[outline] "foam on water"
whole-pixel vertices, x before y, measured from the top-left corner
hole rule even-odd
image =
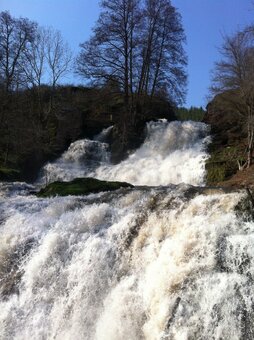
[[[111,165],[109,162],[109,156],[107,144],[96,141],[82,140],[72,143],[68,150],[60,159],[53,163],[48,164],[44,169],[46,175],[42,181],[65,180],[86,176],[95,177],[100,179],[125,181],[137,185],[161,185],[185,183],[196,185],[202,185],[204,182],[205,168],[205,161],[208,157],[206,150],[206,146],[210,139],[207,135],[208,131],[207,125],[197,122],[179,122],[177,121],[169,123],[165,120],[157,122],[151,122],[147,124],[147,138],[141,147],[124,161],[117,165]]]
[[[42,170],[42,176],[39,178],[38,183],[43,184],[58,180],[63,180],[68,181],[78,177],[82,177],[89,176],[94,169],[105,163],[108,164],[109,162],[108,144],[97,141],[95,141],[84,139],[72,143],[68,149],[59,159],[52,163],[48,163]]]
[[[94,339],[99,340],[145,339],[149,340],[162,339],[252,339],[254,334],[253,318],[254,276],[254,223],[237,215],[234,207],[245,196],[241,193],[204,195],[190,193],[194,190],[185,185],[176,187],[148,189],[128,189],[86,197],[39,199],[27,195],[20,206],[20,200],[8,199],[1,203],[7,213],[1,225],[0,264],[0,294],[0,339]]]
[[[185,184],[165,186],[128,188],[82,197],[56,197],[48,199],[37,199],[33,194],[36,187],[22,183],[0,183],[0,340],[16,339],[57,340],[85,339],[90,340],[198,340],[215,339],[250,340],[254,338],[254,223],[248,211],[248,203],[244,192],[224,193],[219,191],[196,188]],[[125,180],[133,183],[158,185],[163,184],[185,182],[199,185],[203,183],[206,154],[205,147],[208,141],[206,124],[187,122],[160,122],[147,124],[148,133],[144,144],[126,160],[115,166],[109,164],[108,146],[104,142],[84,140],[75,142],[56,162],[46,165],[47,179],[69,179],[86,175],[94,175],[100,178]]]

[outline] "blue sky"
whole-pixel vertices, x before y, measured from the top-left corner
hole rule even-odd
[[[246,25],[254,22],[254,3],[250,0],[172,0],[172,4],[177,8],[182,16],[183,24],[187,38],[186,50],[189,62],[188,69],[189,80],[186,106],[205,106],[210,82],[210,74],[214,63],[219,57],[218,48],[221,44],[223,34],[230,34]],[[16,17],[22,16],[37,21],[40,25],[49,26],[59,29],[74,51],[78,53],[78,45],[90,37],[91,29],[99,15],[99,1],[95,0],[0,0],[0,11],[9,10],[11,14]]]

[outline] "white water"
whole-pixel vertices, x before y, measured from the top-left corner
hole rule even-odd
[[[185,183],[202,186],[205,172],[205,160],[209,157],[205,150],[210,138],[207,136],[208,128],[205,124],[191,121],[183,122],[175,122],[169,123],[165,120],[158,121],[147,124],[147,138],[142,146],[126,160],[117,165],[110,165],[107,144],[96,141],[82,140],[72,143],[66,153],[58,160],[54,163],[47,164],[44,170],[45,175],[41,182],[60,180],[70,180],[74,178],[87,176],[101,179],[125,181],[137,185],[161,185]],[[96,155],[96,159],[92,163],[90,159],[91,152]]]
[[[218,190],[197,189],[185,184],[162,187],[140,187],[81,197],[57,197],[49,199],[39,199],[29,193],[35,188],[22,183],[4,184],[0,185],[0,339],[71,340],[75,339],[98,340],[163,340],[203,340],[212,339],[249,340],[254,338],[253,312],[254,298],[254,224],[248,214],[240,215],[235,208],[245,197],[245,192],[236,192],[226,194]],[[190,133],[181,146],[178,138],[178,147],[184,153],[196,154],[199,146],[202,164],[205,157],[202,144],[198,139],[198,125],[189,123],[197,134]],[[78,148],[74,153],[72,146],[71,154],[75,154],[74,170],[76,167],[77,153],[83,157],[84,152]],[[151,150],[148,139],[136,155],[143,149]],[[150,140],[150,145],[163,145],[159,136],[157,142]],[[192,148],[186,145],[191,136],[193,140]],[[205,125],[200,125],[203,142]],[[178,149],[175,145],[169,153],[173,154]],[[161,127],[155,124],[154,128],[161,132]],[[169,163],[169,157],[165,156],[165,161]],[[181,132],[186,136],[185,127]]]

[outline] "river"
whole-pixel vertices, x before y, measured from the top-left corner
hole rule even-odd
[[[254,226],[244,191],[226,191],[205,188],[205,162],[208,157],[206,147],[210,140],[208,127],[204,124],[191,122],[167,122],[163,120],[147,124],[147,138],[141,147],[118,165],[110,165],[108,145],[102,141],[105,131],[95,140],[82,140],[74,142],[57,161],[45,165],[36,183],[0,183],[0,339],[71,340],[75,339],[100,340],[222,340],[248,340],[254,338],[254,245]],[[136,186],[87,196],[38,198],[33,193],[44,183],[56,180],[70,180],[84,175],[101,179],[126,181]]]

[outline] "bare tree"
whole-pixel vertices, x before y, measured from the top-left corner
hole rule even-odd
[[[144,1],[136,0],[105,0],[101,3],[102,11],[94,29],[94,33],[89,40],[81,45],[81,51],[77,59],[77,73],[98,84],[102,84],[109,80],[115,80],[124,94],[126,107],[133,113],[135,110],[134,99],[137,104],[141,96],[153,96],[162,91],[173,99],[183,99],[186,80],[186,74],[184,68],[186,64],[186,59],[182,44],[184,40],[184,35],[181,23],[181,18],[169,0],[148,0]]]
[[[52,88],[54,90],[59,80],[65,75],[69,72],[72,59],[72,53],[68,45],[64,40],[60,32],[50,28],[45,30],[43,34],[43,44],[45,44],[45,54],[47,62],[48,71]]]
[[[213,75],[211,91],[214,95],[226,91],[235,91],[239,96],[239,105],[234,106],[235,111],[239,114],[239,118],[244,120],[247,134],[246,160],[243,164],[238,161],[238,165],[240,170],[250,166],[252,162],[252,158],[254,142],[254,31],[253,27],[249,27],[242,31],[238,32],[232,36],[225,36],[223,44],[220,50],[222,57],[220,61],[215,64]]]
[[[133,86],[134,70],[133,72],[134,57],[133,50],[136,43],[134,40],[134,30],[139,21],[139,11],[136,0],[106,0],[102,2],[102,11],[94,29],[94,34],[88,42],[81,44],[81,51],[77,61],[77,72],[83,76],[100,84],[106,81],[117,81],[124,93],[126,105],[128,105],[130,94],[133,93]]]
[[[45,76],[46,66],[46,48],[47,36],[45,28],[38,28],[34,39],[30,45],[25,51],[23,58],[23,69],[27,79],[27,82],[33,87],[37,87],[39,91],[42,83],[43,76]]]
[[[23,54],[25,50],[29,48],[28,46],[33,42],[37,26],[36,23],[32,22],[27,19],[23,18],[16,19],[12,17],[8,12],[1,12],[0,15],[0,71],[1,77],[3,81],[5,90],[8,92],[22,85],[24,79],[23,76],[23,69],[20,62]]]
[[[147,31],[147,36],[143,44],[145,52],[145,56],[142,63],[142,72],[140,77],[141,91],[152,96],[165,89],[172,101],[180,103],[184,101],[186,81],[186,74],[183,67],[187,64],[186,54],[183,49],[183,44],[185,37],[181,22],[181,18],[169,0],[146,0],[145,15],[146,21],[144,36]]]

